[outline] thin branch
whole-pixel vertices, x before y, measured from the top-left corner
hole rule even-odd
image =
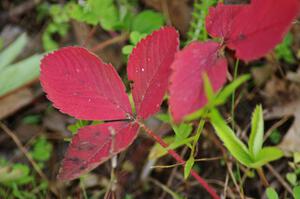
[[[107,47],[113,44],[121,42],[127,40],[129,35],[127,34],[129,33],[123,33],[123,34],[116,36],[103,42],[102,42],[91,48],[91,51],[96,52],[102,50]]]
[[[276,178],[285,189],[291,194],[293,194],[293,192],[290,186],[289,185],[281,176],[270,164],[267,164],[265,165],[269,170]]]
[[[0,121],[0,126],[3,130],[15,143],[20,150],[25,156],[31,164],[35,170],[40,176],[43,180],[47,181],[47,182],[49,185],[51,191],[57,196],[58,196],[58,193],[56,189],[50,185],[49,180],[46,175],[45,175],[37,164],[31,156],[29,152],[27,150],[22,144],[18,137],[4,124],[1,122]]]
[[[269,184],[262,168],[260,167],[261,168],[257,168],[256,170],[258,174],[260,177],[262,183],[264,187],[268,187],[269,185]]]

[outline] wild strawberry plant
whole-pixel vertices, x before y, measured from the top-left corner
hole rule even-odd
[[[197,143],[205,122],[204,118],[208,116],[213,107],[224,103],[223,98],[235,91],[229,88],[220,93],[219,96],[212,96],[209,100],[205,90],[205,75],[209,79],[212,88],[211,95],[222,87],[226,81],[227,69],[227,61],[224,55],[224,49],[227,47],[235,51],[235,55],[238,60],[250,61],[262,57],[273,48],[281,41],[299,12],[299,6],[300,2],[296,0],[282,1],[267,0],[265,1],[254,0],[248,5],[225,5],[220,3],[215,7],[210,7],[208,15],[206,19],[206,29],[210,36],[220,41],[208,41],[200,42],[196,41],[192,42],[181,51],[176,54],[175,59],[171,67],[173,71],[170,78],[170,84],[169,89],[170,95],[169,104],[171,113],[175,122],[188,121],[199,118],[201,118],[194,140],[189,160],[190,165],[194,165],[194,159],[195,143]],[[185,176],[189,174],[189,170],[185,170]],[[224,137],[220,137],[225,143]]]
[[[104,62],[86,49],[79,47],[66,47],[49,54],[42,60],[41,69],[41,83],[48,97],[60,111],[83,120],[101,120],[105,123],[82,127],[73,138],[62,164],[58,177],[63,180],[72,180],[93,169],[105,161],[127,148],[135,140],[139,128],[142,128],[160,144],[167,149],[169,154],[185,167],[185,173],[191,173],[207,190],[213,198],[219,198],[216,193],[196,172],[191,169],[194,162],[192,157],[186,162],[160,138],[145,127],[142,121],[154,114],[159,110],[168,86],[170,95],[169,101],[171,114],[174,121],[178,123],[186,119],[194,119],[200,116],[210,116],[215,127],[219,124],[226,124],[220,118],[214,106],[224,103],[227,98],[234,90],[238,86],[250,77],[245,76],[235,81],[218,94],[213,93],[222,87],[226,81],[227,67],[227,61],[224,55],[224,48],[227,47],[236,51],[236,58],[248,61],[262,57],[276,45],[280,42],[290,26],[294,18],[298,15],[300,2],[296,0],[266,0],[262,1],[255,0],[249,5],[237,5],[225,6],[220,2],[215,8],[211,8],[206,19],[206,27],[209,35],[221,41],[193,42],[178,53],[179,39],[176,30],[170,27],[162,28],[139,42],[129,57],[127,71],[129,79],[131,83],[135,112],[133,112],[123,83],[112,65]],[[192,150],[198,141],[204,122],[200,122],[195,137]],[[252,144],[249,150],[256,155],[261,149],[262,142],[255,139],[255,143],[260,143],[258,152]],[[227,136],[219,136],[226,143]],[[202,114],[189,115],[198,111]],[[204,114],[202,107],[206,107]],[[261,139],[261,132],[257,138]],[[210,85],[204,82],[212,82]],[[195,155],[193,150],[191,156]]]
[[[170,109],[174,119],[177,122],[182,121],[185,116],[194,112],[205,105],[207,101],[205,95],[201,76],[206,72],[211,81],[213,87],[215,91],[221,88],[226,81],[227,66],[227,62],[224,56],[224,48],[227,47],[235,51],[236,58],[246,61],[250,61],[261,57],[274,48],[278,43],[282,41],[283,37],[290,27],[293,21],[299,15],[299,6],[300,2],[297,0],[280,1],[270,0],[252,0],[251,4],[247,5],[225,5],[220,3],[215,7],[210,8],[209,13],[206,19],[206,28],[209,35],[220,40],[220,42],[211,41],[201,42],[195,41],[191,43],[178,53],[171,67],[173,71],[170,80]]]
[[[41,83],[49,98],[60,111],[71,115],[79,119],[88,120],[103,120],[107,123],[81,128],[73,139],[68,151],[58,178],[71,180],[78,177],[83,173],[94,168],[104,161],[128,147],[136,137],[138,128],[138,120],[147,118],[158,110],[168,85],[168,77],[171,71],[169,67],[173,60],[175,52],[178,50],[178,35],[175,29],[171,28],[165,28],[155,32],[140,43],[130,56],[128,63],[128,79],[133,82],[132,91],[136,112],[136,116],[133,114],[126,91],[121,79],[111,64],[106,64],[100,59],[86,49],[78,47],[71,47],[63,48],[48,55],[42,60],[41,69]]]

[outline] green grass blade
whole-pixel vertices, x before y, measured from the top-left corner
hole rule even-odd
[[[191,170],[193,167],[195,160],[193,156],[190,156],[190,157],[186,162],[184,169],[184,179],[187,179],[189,177]]]
[[[0,53],[0,71],[6,67],[7,65],[11,64],[14,60],[22,51],[28,41],[28,38],[26,34],[24,33],[23,33],[11,44]]]
[[[235,80],[233,81],[222,89],[217,95],[215,101],[215,105],[220,105],[224,104],[227,100],[234,92],[237,88],[245,82],[249,80],[251,76],[248,74],[241,76]]]
[[[42,55],[34,55],[30,57],[15,64],[6,67],[0,74],[0,96],[2,96],[26,84],[33,80],[39,76],[39,68],[40,60],[42,57]]]

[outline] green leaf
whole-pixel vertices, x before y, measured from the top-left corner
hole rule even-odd
[[[171,121],[170,115],[168,114],[163,113],[159,113],[155,115],[155,118],[165,123],[170,123]]]
[[[227,100],[235,91],[238,87],[250,79],[252,77],[248,74],[244,75],[243,75],[233,81],[229,84],[224,87],[217,95],[215,101],[215,105],[220,105],[224,104]]]
[[[0,184],[8,185],[15,184],[22,185],[32,181],[33,178],[29,175],[30,171],[30,169],[27,165],[23,164],[16,163],[11,167],[8,166],[4,167],[0,167]]]
[[[192,121],[200,118],[204,116],[204,114],[205,114],[207,113],[206,108],[207,107],[204,107],[184,117],[184,121],[189,122],[187,121]]]
[[[261,105],[257,105],[255,109],[252,116],[251,126],[251,130],[250,137],[248,143],[250,153],[252,154],[254,158],[255,158],[260,151],[262,147],[263,143],[264,125],[263,117],[263,113],[262,106]]]
[[[136,31],[134,31],[130,33],[130,42],[134,45],[136,45],[139,41],[147,36],[148,35],[144,33],[142,34]]]
[[[190,147],[190,143],[196,138],[193,136],[192,137],[184,138],[186,139],[177,140],[171,143],[167,149],[175,149],[181,146],[186,145]]]
[[[33,159],[37,161],[41,161],[43,162],[49,160],[51,156],[52,150],[52,146],[50,142],[48,142],[46,138],[42,137],[39,137],[35,142],[33,147],[33,151],[31,152]]]
[[[83,120],[78,120],[73,124],[67,126],[69,127],[67,127],[69,131],[71,131],[73,135],[75,135],[79,129],[85,126],[89,125],[89,121]]]
[[[193,129],[191,124],[190,124],[183,123],[178,126],[172,125],[174,131],[176,136],[175,141],[179,141],[184,139],[188,137],[189,137],[190,133],[191,135],[192,129]]]
[[[159,158],[167,154],[167,150],[160,145],[161,144],[155,143],[153,147],[152,147],[148,156],[149,161],[150,160],[154,160]],[[165,142],[168,144],[172,143],[174,140],[174,136],[167,136],[169,137],[164,137],[163,140]]]
[[[297,184],[297,177],[296,173],[291,172],[286,174],[286,178],[288,181],[292,186],[296,186]]]
[[[266,190],[266,194],[268,199],[279,199],[279,197],[276,191],[273,187],[268,187]]]
[[[289,32],[285,37],[282,43],[276,46],[275,51],[276,58],[279,60],[281,59],[290,64],[294,63],[295,61],[294,57],[293,56],[293,52],[291,46],[292,48],[293,41],[293,37],[291,33]]]
[[[227,100],[238,87],[245,82],[250,79],[250,75],[245,75],[241,76],[226,86],[213,97],[214,98],[210,100],[206,106],[201,108],[194,112],[186,116],[185,115],[184,121],[192,121],[201,118],[207,110],[208,109],[213,108],[216,106],[224,104]],[[206,89],[210,89],[208,88],[210,86],[209,85],[206,86],[208,86]],[[205,84],[209,84],[207,83],[209,82],[205,83]],[[211,92],[209,91],[208,91],[206,92]],[[208,95],[208,93],[205,94]]]
[[[99,17],[94,13],[92,12],[90,8],[84,7],[81,6],[73,2],[69,2],[65,7],[65,12],[69,14],[70,18],[93,25],[97,25],[100,21]]]
[[[194,164],[195,160],[193,156],[189,156],[191,157],[186,161],[184,169],[184,179],[187,179],[189,176],[192,168]]]
[[[11,44],[0,53],[0,71],[2,71],[7,65],[12,63],[15,59],[23,50],[28,41],[28,38],[26,34],[24,33],[23,33]]]
[[[244,144],[234,133],[231,128],[227,125],[219,113],[216,109],[213,109],[210,114],[210,119],[213,126],[219,138],[223,141],[225,146],[229,151],[238,161],[247,166],[249,166],[252,162],[252,158],[248,150]]]
[[[174,136],[170,136],[163,139],[166,143],[170,144],[168,148],[166,149],[162,147],[162,146],[157,143],[153,146],[149,154],[149,159],[157,159],[167,154],[169,149],[173,149],[173,150],[184,145],[186,145],[190,143],[194,140],[194,138],[193,136],[182,140],[175,141],[174,142],[175,138]]]
[[[253,163],[250,165],[249,166],[253,168],[258,168],[264,165],[269,162],[279,159],[284,155],[282,151],[276,147],[266,147],[262,148],[256,157]]]
[[[132,30],[135,31],[142,33],[150,34],[153,31],[160,28],[164,23],[164,18],[162,14],[150,10],[146,10],[138,14],[134,19],[132,26]]]
[[[300,197],[300,186],[297,186],[293,188],[293,195],[294,199],[299,199]]]
[[[42,55],[34,55],[13,65],[7,66],[0,74],[0,96],[2,96],[32,81],[37,78],[38,78],[39,74],[39,68],[40,60],[42,57]]]
[[[125,55],[130,55],[134,47],[133,45],[125,45],[122,49],[122,53]]]
[[[271,143],[276,145],[279,144],[280,141],[282,137],[280,131],[278,129],[274,129],[271,134],[270,133],[269,139],[271,142]]]
[[[203,77],[204,85],[204,89],[206,96],[208,100],[208,102],[212,102],[214,98],[214,93],[213,88],[211,84],[211,80],[210,82],[208,75],[205,73],[204,72],[202,79]]]
[[[300,163],[300,152],[294,152],[293,155],[293,162],[296,164]]]
[[[88,0],[88,5],[91,10],[91,12],[95,14],[98,18],[99,16],[100,23],[103,29],[108,30],[112,30],[118,25],[119,21],[119,14],[117,9],[115,5],[113,0]]]
[[[27,124],[36,124],[40,123],[42,118],[41,119],[41,115],[27,115],[29,116],[25,116],[22,120],[22,123]]]

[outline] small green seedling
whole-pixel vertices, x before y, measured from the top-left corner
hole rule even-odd
[[[263,147],[263,135],[264,131],[263,116],[263,110],[261,105],[258,105],[254,111],[252,117],[251,130],[250,137],[248,143],[248,147],[237,137],[233,130],[229,127],[216,109],[212,110],[210,116],[210,120],[219,138],[223,141],[225,146],[234,157],[241,163],[246,166],[250,168],[261,169],[261,167],[271,161],[277,160],[283,156],[283,152],[276,147]]]
[[[207,75],[203,75],[205,93],[208,99],[208,103],[203,107],[192,113],[186,116],[184,119],[187,122],[196,120],[202,118],[205,112],[208,112],[215,107],[222,105],[226,103],[228,98],[234,93],[237,88],[250,79],[250,75],[246,74],[241,76],[227,85],[220,91],[216,93],[214,93],[212,86],[209,79]]]
[[[204,107],[185,117],[185,121],[188,122],[198,119],[200,120],[195,136],[191,137],[186,136],[185,138],[181,138],[184,142],[191,150],[190,156],[187,161],[184,171],[184,178],[187,179],[190,174],[191,169],[192,169],[195,162],[194,155],[195,157],[195,149],[200,137],[206,121],[206,119],[211,111],[216,107],[225,104],[227,100],[237,88],[245,82],[250,79],[250,75],[244,75],[238,78],[226,86],[219,92],[215,94],[208,76],[209,75],[205,74],[203,75],[204,87],[205,92],[208,102]],[[184,135],[183,130],[180,130],[177,134],[176,131],[175,125],[172,125],[176,135]],[[183,123],[179,125],[179,130],[182,125],[188,125]],[[193,141],[193,144],[189,143]],[[174,143],[170,145],[171,147]]]

